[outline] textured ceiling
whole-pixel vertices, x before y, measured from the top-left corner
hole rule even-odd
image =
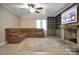
[[[25,4],[21,3],[6,3],[2,4],[2,5],[8,8],[21,17],[25,17],[34,18],[43,18],[48,16],[52,17],[50,16],[54,16],[58,13],[63,9],[69,5],[71,3],[41,3],[40,5],[44,6],[45,7],[43,11],[44,12],[40,14],[34,13],[29,13],[28,9],[23,7],[24,8],[19,8],[20,5],[21,7]]]

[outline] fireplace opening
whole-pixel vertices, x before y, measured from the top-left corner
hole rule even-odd
[[[64,33],[65,32],[64,34],[66,35],[64,36],[65,40],[66,40],[70,41],[76,44],[77,44],[77,29],[65,29]]]
[[[75,38],[70,38],[69,40],[77,44],[77,39]]]

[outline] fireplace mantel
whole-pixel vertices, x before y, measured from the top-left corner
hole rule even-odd
[[[68,24],[70,25],[66,25],[65,24],[64,29],[79,29],[79,24],[77,25],[78,24],[73,25],[75,24]]]

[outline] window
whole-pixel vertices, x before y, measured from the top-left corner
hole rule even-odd
[[[45,20],[36,20],[36,28],[44,28],[42,29],[47,30],[47,21]]]
[[[36,20],[36,28],[41,28],[40,23],[41,25],[41,20]]]

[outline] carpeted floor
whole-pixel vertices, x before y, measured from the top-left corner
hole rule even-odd
[[[67,49],[60,43],[58,38],[54,37],[48,37],[44,38],[27,38],[20,43],[18,44],[7,44],[3,46],[0,47],[0,54],[3,55],[67,55],[74,54],[68,49]]]

